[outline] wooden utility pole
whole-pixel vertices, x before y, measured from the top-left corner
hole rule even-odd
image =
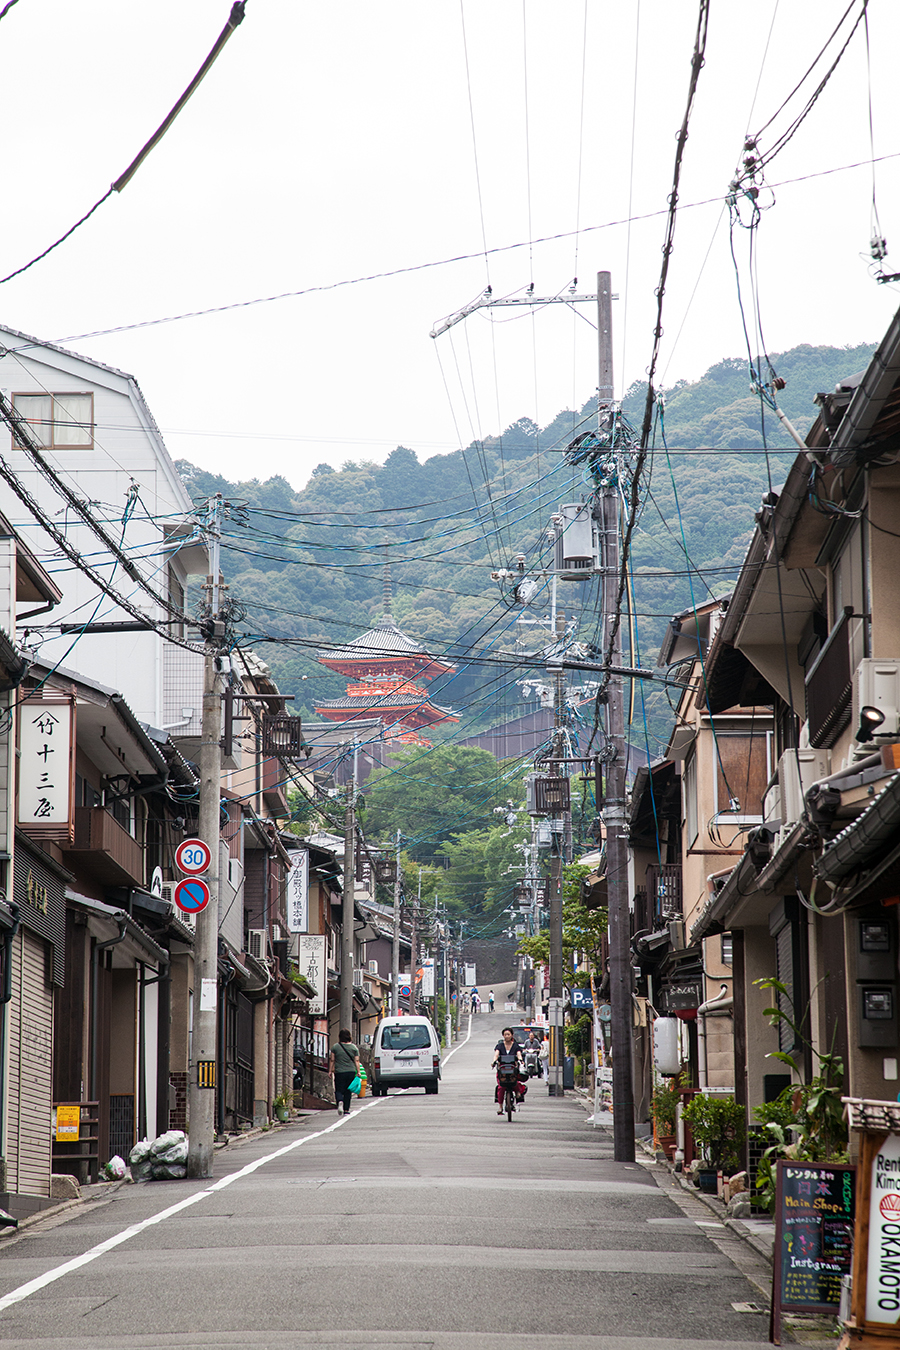
[[[632,1054],[632,1003],[633,981],[630,939],[630,919],[627,880],[626,807],[626,771],[623,680],[614,670],[621,665],[621,624],[616,618],[619,584],[619,473],[601,492],[602,521],[601,552],[602,580],[603,650],[613,671],[608,680],[606,711],[605,786],[602,814],[606,832],[612,1063],[614,1159],[633,1162],[635,1156]],[[610,272],[598,273],[599,396],[598,401],[598,427],[602,436],[608,419],[611,454],[615,456],[616,414],[614,406],[611,289]]]

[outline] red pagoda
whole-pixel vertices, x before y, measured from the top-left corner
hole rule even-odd
[[[317,713],[331,721],[340,722],[377,718],[383,722],[386,738],[408,745],[428,746],[432,743],[421,735],[421,730],[443,722],[460,720],[452,710],[431,702],[426,687],[415,680],[430,680],[456,668],[444,659],[432,656],[397,627],[392,617],[390,581],[385,577],[384,614],[376,625],[345,646],[317,651],[319,663],[349,678],[345,697],[325,702],[316,708]]]

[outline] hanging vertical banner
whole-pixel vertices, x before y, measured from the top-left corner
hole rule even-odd
[[[435,994],[435,963],[433,959],[428,959],[422,963],[421,993],[424,998],[433,998]]]
[[[19,786],[17,816],[19,825],[56,838],[71,837],[73,821],[73,742],[74,720],[72,703],[67,700],[63,702],[26,702],[21,706],[19,722]]]
[[[464,982],[467,987],[473,987],[476,982],[476,968],[474,964],[465,964],[464,971]]]
[[[316,934],[302,934],[297,937],[297,956],[299,972],[306,978],[316,991],[315,997],[309,1001],[309,1013],[314,1016],[323,1016],[326,1012],[326,967],[325,936]]]
[[[309,927],[308,916],[308,895],[309,853],[305,849],[291,853],[291,866],[287,876],[286,893],[287,925],[291,933],[306,933]]]

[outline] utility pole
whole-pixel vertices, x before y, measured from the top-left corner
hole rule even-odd
[[[400,862],[400,850],[401,832],[398,828],[396,838],[393,924],[391,978],[391,1011],[394,1017],[399,1016],[400,935],[400,924],[402,881]]]
[[[417,986],[416,982],[417,966],[417,924],[421,897],[422,869],[419,867],[417,898],[413,910],[411,926],[410,987],[409,1010],[410,1014],[415,1015],[417,1011]]]
[[[563,912],[562,881],[566,832],[565,828],[554,836],[556,840],[552,850],[549,907],[549,953],[550,957],[549,1002],[550,1055],[548,1063],[548,1096],[564,1096],[564,1069],[565,1051],[563,1035]],[[555,725],[551,774],[557,776],[564,773],[565,751],[562,732],[565,722],[565,676],[561,670],[555,673],[554,721]],[[556,626],[560,628],[560,618],[554,614]]]
[[[607,686],[606,721],[605,787],[602,815],[606,830],[612,1061],[614,1157],[616,1161],[633,1161],[635,1157],[632,1052],[632,974],[627,873],[623,680],[620,674],[611,674]],[[618,473],[601,492],[602,518],[601,552],[605,649],[611,667],[621,667],[621,626],[615,622],[619,582]],[[599,396],[598,401],[598,426],[602,434],[604,416],[609,416],[611,453],[615,454],[616,431],[613,378],[611,273],[598,273]]]
[[[358,740],[354,732],[353,745],[353,765],[352,780],[346,803],[344,828],[345,832],[342,908],[340,1005],[340,1027],[353,1033],[353,981],[355,902],[356,853],[356,810],[358,755]]]
[[[199,835],[209,847],[211,860],[204,878],[210,892],[209,902],[196,916],[194,951],[194,978],[199,997],[194,1000],[188,1095],[188,1141],[187,1176],[201,1179],[212,1175],[216,1091],[220,817],[221,765],[221,711],[218,662],[225,625],[220,618],[220,542],[223,502],[220,493],[208,503],[208,531],[211,572],[208,583],[210,616],[205,657],[200,752]]]

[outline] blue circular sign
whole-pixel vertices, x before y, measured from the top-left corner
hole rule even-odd
[[[201,878],[189,878],[179,882],[175,889],[174,896],[175,903],[184,913],[195,914],[206,908],[210,900],[210,891],[208,885]]]

